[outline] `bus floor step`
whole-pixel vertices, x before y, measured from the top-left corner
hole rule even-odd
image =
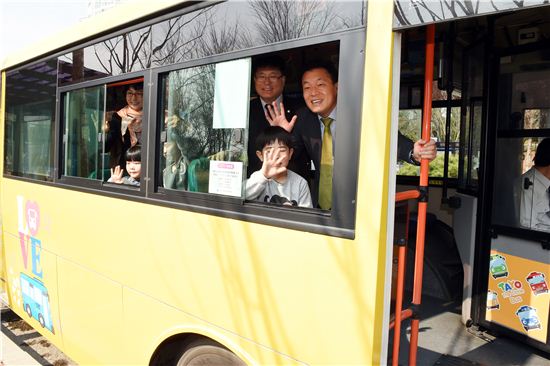
[[[462,358],[444,354],[434,363],[434,366],[485,366],[487,365],[481,363],[475,362]]]

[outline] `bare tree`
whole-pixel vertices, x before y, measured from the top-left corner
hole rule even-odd
[[[330,2],[304,1],[252,1],[249,5],[257,19],[257,30],[262,42],[267,44],[324,32],[331,28],[332,22],[338,22],[334,8],[334,3]]]

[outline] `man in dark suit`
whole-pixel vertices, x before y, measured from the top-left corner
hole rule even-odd
[[[266,110],[274,101],[278,106],[284,103],[286,117],[289,119],[296,114],[297,110],[304,106],[302,97],[296,98],[287,95],[283,95],[286,79],[285,72],[285,63],[279,56],[264,56],[254,60],[253,65],[254,88],[257,96],[250,101],[249,120],[248,159],[247,178],[254,172],[261,169],[262,164],[256,155],[256,137],[270,125],[266,117]],[[292,170],[300,156],[296,156],[288,166]]]
[[[290,121],[280,112],[275,104],[270,112],[269,119],[271,124],[280,126],[292,132],[295,138],[295,152],[305,151],[313,166],[311,168],[314,172],[314,182],[311,187],[311,194],[314,207],[319,207],[325,210],[330,210],[332,205],[332,174],[334,159],[333,147],[336,140],[336,109],[338,89],[337,73],[333,65],[328,62],[318,61],[308,65],[303,73],[302,79],[303,97],[307,107],[300,110]],[[429,141],[419,140],[414,143],[400,133],[398,143],[398,158],[407,162],[416,164],[423,158],[433,160],[436,155],[436,147],[434,139]]]

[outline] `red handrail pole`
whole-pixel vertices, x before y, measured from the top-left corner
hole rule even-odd
[[[406,309],[401,311],[401,321],[403,321],[410,318],[412,315],[412,310],[410,309]],[[395,326],[395,320],[391,321],[390,322],[390,329],[393,329]]]
[[[400,340],[402,320],[403,313],[402,315],[403,296],[405,275],[406,255],[406,241],[400,244],[398,251],[398,261],[397,284],[396,294],[395,311],[395,321],[394,336],[392,358],[392,366],[398,366],[399,354]],[[406,223],[406,228],[405,233],[408,233],[409,213],[408,205],[407,204]]]
[[[420,197],[420,192],[417,190],[406,190],[408,191],[397,192],[396,195],[395,201],[398,202],[411,199],[418,199],[416,198]]]
[[[427,25],[426,32],[426,47],[425,68],[424,91],[424,99],[422,129],[422,139],[428,142],[431,137],[432,91],[433,84],[434,58],[435,24]],[[418,214],[417,229],[414,278],[412,306],[418,309],[421,303],[423,267],[425,231],[427,205],[427,201],[421,199],[418,204]],[[409,365],[416,366],[416,361],[418,342],[419,319],[416,315],[411,322],[410,352],[409,357]],[[429,167],[429,162],[425,159],[421,159],[420,180],[420,190],[424,190],[427,194]]]

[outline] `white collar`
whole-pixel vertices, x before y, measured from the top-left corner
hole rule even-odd
[[[279,106],[282,101],[282,93],[275,101]],[[266,102],[260,97],[261,104],[263,109],[265,109],[265,105],[269,103]]]

